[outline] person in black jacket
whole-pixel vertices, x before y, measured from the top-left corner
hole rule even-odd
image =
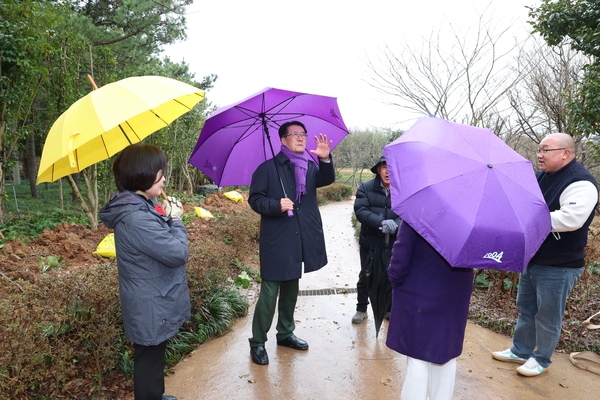
[[[322,133],[314,136],[317,149],[309,151],[319,158],[318,165],[306,151],[307,131],[304,125],[297,120],[281,124],[279,131],[281,150],[274,158],[263,162],[253,174],[250,189],[249,204],[253,210],[261,215],[260,232],[260,273],[262,278],[260,292],[255,308],[252,325],[252,336],[249,340],[251,358],[254,363],[264,365],[269,363],[265,344],[277,307],[278,317],[276,328],[277,345],[300,350],[308,350],[307,342],[295,336],[294,310],[299,290],[299,281],[301,274],[318,270],[328,263],[321,217],[318,207],[316,189],[335,182],[335,170],[330,153],[331,141]]]
[[[385,157],[381,156],[379,160],[370,170],[377,176],[373,179],[362,183],[357,190],[354,205],[354,212],[361,225],[359,241],[359,247],[361,267],[357,284],[357,300],[356,313],[352,318],[352,323],[360,325],[367,317],[367,307],[369,303],[365,270],[370,249],[384,246],[385,234],[389,234],[388,248],[392,249],[401,220],[397,214],[391,210],[390,190],[390,181]]]

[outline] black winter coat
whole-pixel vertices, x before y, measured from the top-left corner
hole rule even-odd
[[[315,271],[327,264],[327,258],[321,217],[318,206],[316,188],[328,185],[335,181],[335,171],[332,159],[329,163],[320,162],[318,166],[309,160],[306,181],[306,193],[299,204],[296,199],[295,167],[281,151],[275,157],[262,163],[253,174],[249,197],[249,203],[252,209],[261,215],[260,238],[260,271],[262,279],[274,281],[286,281],[298,279],[302,276],[302,263],[304,263],[304,273]],[[281,212],[280,201],[283,196],[283,190],[277,173],[276,164],[288,197],[294,201],[294,217],[288,217],[287,213]]]
[[[386,219],[393,219],[400,227],[401,221],[400,217],[391,209],[391,199],[382,184],[379,175],[373,179],[362,183],[357,190],[354,205],[354,211],[358,220],[361,224],[359,241],[359,245],[367,248],[383,246],[385,236],[380,229],[382,221]],[[397,231],[390,235],[388,247],[392,247],[397,235]]]

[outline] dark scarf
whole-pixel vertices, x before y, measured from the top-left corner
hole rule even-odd
[[[291,162],[295,165],[296,196],[296,200],[301,203],[301,196],[307,193],[306,190],[306,178],[308,166],[308,161],[313,159],[305,152],[299,153],[294,152],[284,145],[282,145],[281,148],[282,153],[288,157]]]

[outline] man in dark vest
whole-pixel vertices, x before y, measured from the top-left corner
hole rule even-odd
[[[520,312],[513,338],[513,346],[507,350],[492,352],[492,357],[497,360],[523,364],[515,370],[520,374],[526,376],[536,376],[546,371],[552,362],[551,358],[560,337],[563,316],[567,299],[575,284],[584,271],[584,249],[587,243],[588,228],[592,221],[598,200],[598,191],[596,179],[582,165],[575,160],[575,143],[570,135],[561,133],[547,135],[540,143],[537,154],[540,171],[536,175],[539,185],[550,210],[552,226],[552,231],[543,243],[520,277],[517,298],[517,306]]]

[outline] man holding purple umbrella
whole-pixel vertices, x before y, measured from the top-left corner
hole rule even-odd
[[[269,364],[269,360],[265,345],[277,306],[278,316],[276,340],[278,345],[298,350],[308,350],[307,342],[295,336],[294,312],[299,289],[299,281],[304,267],[304,273],[318,270],[327,264],[327,258],[321,216],[318,208],[316,188],[332,184],[335,180],[335,172],[330,152],[332,142],[323,134],[315,135],[316,149],[310,151],[319,158],[319,166],[306,151],[307,131],[303,123],[295,120],[281,125],[279,132],[281,150],[274,158],[261,163],[253,174],[249,196],[249,203],[252,209],[261,215],[260,240],[260,257],[261,289],[254,313],[252,327],[252,336],[249,340],[252,362],[261,365]]]
[[[517,298],[517,306],[520,311],[513,338],[513,346],[503,351],[492,352],[492,357],[497,360],[523,364],[515,370],[523,376],[536,376],[546,371],[552,362],[551,358],[560,337],[563,316],[569,294],[584,271],[584,249],[587,243],[588,228],[592,221],[598,200],[597,182],[591,174],[579,163],[575,160],[575,143],[570,135],[563,133],[555,133],[547,136],[540,142],[537,154],[540,170],[536,176],[551,215],[552,231],[535,254],[520,277]]]

